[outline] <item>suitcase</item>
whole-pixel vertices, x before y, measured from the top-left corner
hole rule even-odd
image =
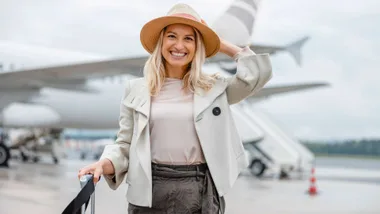
[[[89,174],[82,176],[79,180],[81,189],[77,196],[70,202],[62,213],[63,214],[85,214],[88,206],[90,203],[91,214],[95,214],[95,185],[93,181],[93,175]]]

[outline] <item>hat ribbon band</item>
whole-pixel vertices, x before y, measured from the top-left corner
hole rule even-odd
[[[198,22],[200,21],[193,16],[189,14],[185,13],[174,13],[176,14],[172,14],[169,16],[173,16],[187,18]]]

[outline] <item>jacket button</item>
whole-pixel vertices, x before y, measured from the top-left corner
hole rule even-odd
[[[221,111],[222,110],[218,107],[215,107],[215,109],[214,107],[212,111],[215,116],[216,116],[220,115]]]

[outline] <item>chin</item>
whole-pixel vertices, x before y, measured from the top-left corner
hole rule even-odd
[[[177,62],[169,61],[169,64],[174,67],[182,67],[188,64],[189,63],[183,62]]]

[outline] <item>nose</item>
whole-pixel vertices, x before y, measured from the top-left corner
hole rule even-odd
[[[184,45],[183,41],[179,40],[177,40],[174,47],[179,51],[184,49],[185,46]]]

